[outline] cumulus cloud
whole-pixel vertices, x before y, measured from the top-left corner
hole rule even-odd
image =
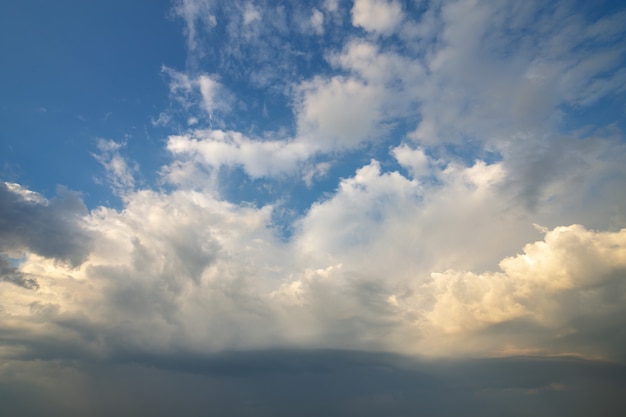
[[[285,175],[294,171],[299,163],[307,159],[316,151],[316,147],[308,144],[291,140],[275,140],[263,141],[251,139],[238,132],[215,130],[199,130],[190,135],[171,136],[168,140],[167,149],[178,158],[188,158],[193,163],[197,163],[202,166],[217,168],[223,165],[236,165],[243,166],[250,177],[264,177]],[[184,176],[173,181],[179,182],[183,181]]]
[[[576,349],[565,353],[577,353],[581,355],[615,357],[623,361],[623,355],[615,343],[626,338],[625,332],[617,331],[623,313],[624,281],[626,270],[625,244],[626,228],[614,233],[589,231],[578,224],[547,231],[544,241],[526,245],[523,254],[503,259],[500,263],[501,272],[476,274],[469,272],[449,271],[431,274],[432,281],[424,285],[433,291],[435,303],[425,314],[426,320],[440,332],[451,335],[483,329],[496,339],[500,333],[512,340],[502,347],[504,353],[513,346],[521,352],[550,353],[567,345],[569,340],[576,340]],[[514,329],[520,324],[528,326],[532,333],[515,335],[507,332],[507,325]],[[545,339],[541,344],[535,345],[537,338]]]
[[[422,148],[413,149],[405,143],[392,149],[391,153],[401,166],[405,167],[413,178],[417,178],[426,175],[430,173],[429,165],[432,163]]]
[[[316,79],[302,86],[303,92],[302,103],[299,112],[299,133],[309,141],[324,149],[353,147],[375,135],[376,121],[380,119],[380,112],[377,97],[379,93],[375,87],[351,78],[335,77],[329,80]]]
[[[11,265],[9,260],[4,256],[0,256],[0,281],[9,282],[22,287],[30,289],[34,289],[38,288],[38,284],[36,280],[32,278],[29,278],[19,271],[18,268]]]
[[[48,340],[58,350],[80,351],[90,356],[111,355],[118,351],[165,352],[181,349],[206,353],[222,349],[288,346],[378,349],[425,355],[494,355],[514,350],[552,354],[572,354],[622,360],[618,350],[623,336],[614,331],[623,313],[626,231],[596,232],[577,225],[546,231],[545,239],[525,246],[523,254],[501,259],[504,251],[536,232],[518,217],[525,212],[510,213],[499,201],[498,187],[505,174],[501,165],[477,163],[474,167],[446,167],[439,175],[446,185],[421,183],[395,172],[383,173],[375,160],[342,182],[333,198],[314,205],[298,224],[292,240],[283,242],[272,224],[272,207],[240,207],[198,191],[177,191],[165,194],[142,190],[127,194],[124,211],[101,208],[83,217],[81,222],[98,234],[86,259],[78,269],[38,255],[28,253],[17,269],[6,269],[15,277],[22,274],[38,281],[39,291],[29,294],[5,286],[4,323],[47,323],[22,334],[11,343],[22,346],[24,355],[42,355],[33,342],[54,328],[62,338]],[[603,328],[612,337],[580,339]],[[518,326],[533,329],[533,338],[512,330]]]
[[[392,33],[397,30],[402,20],[403,16],[401,5],[397,1],[375,0],[355,0],[352,10],[352,23],[356,26],[363,27],[365,30],[372,31],[387,35]]]
[[[87,210],[79,195],[62,187],[57,188],[57,196],[49,200],[38,194],[14,183],[0,183],[0,250],[16,257],[20,258],[23,251],[31,251],[40,255],[68,262],[74,266],[79,265],[89,254],[92,238],[84,221]]]

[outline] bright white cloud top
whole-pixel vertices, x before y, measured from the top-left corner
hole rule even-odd
[[[625,96],[626,12],[623,7],[575,2],[441,0],[428,2],[369,0],[292,3],[195,0],[176,0],[169,12],[183,27],[187,51],[186,65],[157,67],[170,100],[166,108],[154,110],[152,123],[169,132],[152,143],[168,156],[158,168],[127,152],[133,136],[100,139],[90,152],[104,169],[103,180],[122,203],[87,207],[79,194],[61,186],[54,197],[8,179],[0,186],[0,358],[13,365],[0,367],[0,377],[15,378],[11,366],[32,359],[101,361],[124,357],[177,357],[256,349],[343,349],[404,354],[421,358],[490,358],[522,355],[569,356],[626,364],[626,183]]]

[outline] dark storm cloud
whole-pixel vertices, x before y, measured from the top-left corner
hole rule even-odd
[[[422,361],[386,353],[322,350],[280,350],[273,351],[232,352],[201,356],[184,354],[160,358],[139,356],[106,363],[62,362],[11,362],[5,366],[0,378],[0,412],[23,416],[50,415],[130,416],[135,415],[170,416],[296,416],[416,416],[526,416],[587,415],[620,416],[626,401],[622,394],[626,386],[626,368],[607,363],[565,358],[514,358],[450,361]],[[52,374],[56,383],[46,385],[43,381]]]
[[[87,209],[77,193],[68,190],[62,187],[58,188],[56,197],[48,201],[33,193],[29,194],[21,189],[10,188],[6,183],[0,183],[0,251],[27,249],[42,256],[67,261],[74,265],[80,264],[88,254],[91,240],[89,234],[80,224],[81,217],[87,215]]]

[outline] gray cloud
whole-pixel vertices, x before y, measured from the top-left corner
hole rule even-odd
[[[396,355],[350,351],[303,351],[283,350],[228,353],[199,357],[181,355],[168,358],[144,357],[125,363],[30,362],[10,361],[1,368],[0,394],[4,399],[0,404],[0,412],[18,414],[25,417],[44,414],[53,416],[108,415],[131,416],[139,412],[157,416],[197,416],[211,414],[226,416],[330,416],[361,415],[366,416],[423,414],[436,417],[453,415],[482,416],[572,415],[583,416],[595,413],[610,417],[619,416],[626,403],[621,393],[626,385],[626,369],[605,363],[564,358],[521,358],[424,362]]]
[[[57,196],[49,201],[34,193],[28,192],[15,184],[0,183],[0,251],[12,251],[29,250],[42,256],[69,262],[73,265],[78,265],[84,261],[89,252],[91,243],[91,236],[82,223],[82,219],[88,212],[78,194],[59,186]]]
[[[11,266],[10,262],[6,256],[0,255],[0,281],[9,282],[22,287],[30,289],[38,289],[38,284],[35,278],[31,278],[26,276],[18,270],[18,268]]]
[[[623,143],[612,135],[599,133],[592,136],[582,138],[576,135],[551,136],[540,134],[521,134],[519,138],[512,138],[510,143],[502,146],[503,164],[508,173],[507,178],[501,183],[501,191],[503,198],[510,197],[533,213],[550,208],[559,214],[559,222],[583,222],[591,227],[618,227],[623,223],[623,219],[611,218],[617,214],[617,208],[623,204],[623,196],[619,191],[626,180],[626,169],[623,164],[626,159],[626,148]],[[571,216],[569,221],[562,216]]]

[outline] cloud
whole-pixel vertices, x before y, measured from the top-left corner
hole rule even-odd
[[[9,282],[22,287],[29,289],[38,289],[38,284],[36,280],[25,276],[19,271],[17,267],[11,266],[10,261],[4,256],[0,256],[0,281]]]
[[[296,53],[304,41],[285,42],[281,35],[301,30],[280,23],[289,11],[258,6],[254,15],[273,16],[271,27],[259,27],[257,19],[248,23],[255,27],[242,31],[229,30],[221,58],[221,69],[230,72],[242,64],[243,52],[252,71],[243,69],[236,79],[273,92],[279,91],[292,101],[297,130],[293,139],[309,142],[323,152],[351,149],[387,136],[400,121],[419,125],[408,137],[430,147],[469,140],[486,143],[497,152],[514,138],[529,131],[542,135],[558,121],[556,107],[564,102],[575,103],[569,91],[578,91],[590,78],[617,87],[619,73],[614,83],[604,75],[614,70],[622,52],[614,43],[614,23],[602,33],[602,22],[596,22],[594,31],[581,30],[589,25],[580,14],[564,6],[540,12],[534,6],[514,2],[506,6],[490,5],[472,6],[471,2],[432,4],[418,21],[407,21],[407,26],[427,24],[438,31],[429,34],[431,41],[418,43],[418,48],[399,55],[393,48],[381,49],[375,41],[347,37],[343,45],[330,45],[322,51],[328,63],[343,75],[316,76],[293,83],[288,75],[304,64]],[[244,21],[249,4],[243,3],[231,9],[224,10],[226,22]],[[211,108],[218,95],[214,94],[215,76],[205,79],[204,107]],[[561,74],[567,66],[572,75],[568,85],[555,90],[548,73]],[[518,32],[527,26],[534,37],[546,36],[551,47],[544,47],[519,38]],[[558,13],[571,16],[570,24],[554,28],[548,24]],[[512,34],[505,37],[507,16],[514,15]],[[582,33],[565,42],[562,37],[569,32]],[[381,7],[393,9],[394,3],[374,2]],[[195,78],[190,77],[185,84],[190,91]],[[585,64],[574,64],[582,53]],[[484,32],[485,22],[490,22],[490,33]],[[601,96],[609,90],[594,89]],[[581,52],[576,45],[586,45]],[[292,53],[290,59],[282,53]]]
[[[217,201],[198,192],[178,192],[168,196],[142,190],[127,196],[124,212],[100,208],[84,219],[90,230],[97,231],[98,237],[90,248],[89,258],[76,269],[33,254],[27,253],[18,271],[40,282],[38,296],[34,298],[4,286],[3,343],[13,343],[25,355],[76,355],[97,357],[123,351],[149,351],[178,346],[185,349],[216,350],[237,344],[240,338],[244,346],[253,346],[256,337],[268,344],[272,336],[268,306],[263,305],[255,291],[262,287],[255,285],[256,264],[278,262],[272,254],[272,248],[280,244],[265,226],[269,221],[269,210],[248,209]],[[46,324],[30,326],[36,315],[30,308],[34,303],[55,308],[37,314],[36,322]],[[246,327],[256,320],[258,332]],[[230,332],[238,328],[245,333]]]
[[[615,332],[624,313],[622,305],[626,272],[626,228],[614,233],[589,231],[578,225],[567,227],[560,227],[546,233],[545,240],[527,245],[523,254],[503,259],[500,263],[501,272],[477,274],[468,272],[448,271],[431,275],[432,281],[426,285],[434,292],[435,305],[425,315],[426,320],[440,331],[451,335],[499,326],[488,333],[493,337],[507,333],[508,323],[513,329],[521,321],[535,330],[533,335],[525,334],[510,344],[540,352],[567,345],[567,340],[576,339],[576,353],[593,356],[593,354],[622,357],[619,349],[614,343],[626,337],[622,331]],[[533,345],[536,337],[545,338],[541,347]],[[508,337],[517,338],[511,333]]]
[[[423,144],[434,145],[441,142],[460,142],[464,136],[487,142],[496,147],[507,142],[508,132],[544,131],[558,125],[566,115],[559,110],[563,106],[587,106],[607,92],[602,85],[612,85],[614,93],[622,90],[621,72],[617,69],[624,56],[624,44],[615,43],[613,22],[624,18],[622,14],[592,18],[573,8],[570,3],[562,2],[550,8],[540,8],[536,2],[506,2],[495,4],[461,1],[442,3],[438,19],[436,37],[439,41],[427,45],[426,64],[430,73],[428,81],[420,91],[422,120],[412,137]]]
[[[366,30],[376,32],[381,34],[388,35],[397,30],[403,18],[401,5],[397,1],[375,0],[355,0],[353,7],[351,11],[352,15],[352,21],[353,25],[362,27]]]
[[[564,65],[572,71],[572,85],[584,86],[587,80],[615,69],[619,48],[614,43],[617,18],[600,19],[576,39],[562,37],[571,30],[590,26],[568,8],[541,10],[517,2],[508,7],[460,2],[432,6],[434,11],[411,23],[431,25],[424,19],[434,19],[438,30],[426,51],[386,47],[376,38],[350,37],[324,51],[326,73],[289,80],[293,129],[248,131],[232,120],[229,78],[216,72],[166,69],[171,96],[194,126],[166,138],[171,161],[160,169],[161,181],[155,189],[136,184],[137,168],[120,154],[122,144],[101,139],[97,158],[106,168],[109,181],[123,197],[122,210],[100,207],[88,212],[77,195],[63,190],[52,201],[15,183],[3,185],[3,252],[20,259],[19,266],[3,263],[3,290],[11,295],[4,307],[4,326],[15,331],[10,342],[25,355],[42,355],[38,340],[49,338],[48,350],[98,357],[124,352],[214,351],[224,349],[294,346],[383,350],[429,355],[497,355],[507,351],[530,351],[551,354],[573,353],[622,360],[616,347],[624,337],[617,331],[603,343],[583,342],[590,328],[612,329],[622,312],[605,287],[620,295],[623,210],[624,150],[620,133],[603,130],[564,132],[517,111],[518,91]],[[206,2],[179,2],[176,6],[195,32],[200,10],[224,17],[230,48],[240,42],[253,49],[257,33],[268,48],[295,28],[281,25],[290,11],[245,3],[221,10]],[[312,192],[318,180],[327,179],[337,161],[352,164],[287,225],[280,223],[281,196],[260,205],[229,203],[221,192],[224,169],[239,168],[263,190],[301,181],[304,192]],[[507,18],[516,15],[510,30],[517,31],[536,16],[531,34],[546,33],[545,47],[513,36],[501,40]],[[564,91],[539,88],[535,92],[549,115],[560,102],[587,105]],[[557,265],[601,246],[604,251],[573,269],[561,268],[564,284],[554,287]],[[607,308],[600,318],[590,309],[578,316],[571,309],[582,294]],[[572,19],[555,29],[546,24],[561,12]],[[589,43],[602,49],[584,48],[580,64],[573,59],[573,49]],[[547,226],[545,241],[538,241],[533,222]],[[580,238],[581,247],[568,246],[556,235]],[[247,22],[247,33],[234,34],[231,22]],[[277,14],[270,32],[262,25],[271,11]],[[352,152],[377,156],[345,161]],[[512,99],[494,99],[512,85]],[[31,279],[40,286],[36,292],[23,289]],[[485,32],[483,23],[493,21],[494,34]],[[522,259],[532,259],[534,268],[523,269]],[[603,261],[605,269],[586,269]],[[531,242],[524,255],[514,255]],[[514,57],[500,56],[510,48]],[[598,281],[585,281],[595,272]],[[32,326],[33,320],[50,327]]]
[[[376,121],[380,119],[380,111],[377,98],[379,93],[375,86],[368,85],[352,78],[334,77],[330,80],[316,79],[302,86],[302,102],[299,107],[298,116],[299,134],[322,149],[351,148],[376,134]]]
[[[261,141],[248,138],[238,132],[215,130],[197,130],[191,134],[172,136],[168,139],[167,149],[177,158],[188,158],[192,162],[203,166],[218,168],[223,165],[236,165],[244,167],[248,175],[254,178],[278,176],[283,176],[296,170],[297,166],[311,156],[316,150],[314,146],[293,140],[277,140]],[[179,176],[174,181],[180,183],[183,177]],[[167,175],[172,179],[172,171]],[[196,175],[196,171],[192,171],[192,175]]]
[[[131,190],[135,187],[135,176],[138,171],[137,164],[124,158],[119,151],[127,144],[104,139],[99,139],[97,143],[99,154],[93,154],[94,158],[105,168],[106,176],[108,182],[116,193],[123,194]]]
[[[185,33],[187,37],[187,45],[190,51],[194,51],[198,49],[198,38],[199,36],[198,23],[207,26],[214,27],[217,23],[215,15],[211,13],[214,3],[212,0],[178,0],[174,2],[173,12],[184,19],[186,24]]]
[[[318,58],[330,57],[331,64],[347,70],[362,79],[342,76],[316,77],[312,66],[317,48],[304,52],[302,47],[310,43],[300,28],[302,19],[288,9],[261,4],[251,10],[247,2],[220,9],[227,32],[227,37],[219,40],[220,50],[217,60],[220,72],[229,73],[239,81],[286,95],[292,100],[295,90],[296,118],[303,128],[315,123],[330,128],[320,132],[322,136],[339,134],[338,144],[361,142],[358,138],[349,140],[331,116],[315,112],[316,103],[348,107],[367,120],[390,121],[405,118],[419,125],[410,136],[419,143],[435,146],[442,143],[458,143],[470,138],[475,141],[486,141],[496,150],[514,133],[551,129],[563,116],[559,105],[588,106],[600,99],[620,92],[624,84],[619,66],[623,59],[624,47],[618,42],[623,13],[593,19],[564,2],[549,8],[541,8],[539,3],[515,1],[497,4],[476,4],[472,1],[434,2],[423,10],[410,14],[404,12],[398,2],[355,1],[352,11],[353,23],[380,33],[390,33],[397,30],[403,34],[399,45],[380,51],[374,40],[348,36],[340,24],[326,25],[332,39],[340,36],[346,42],[323,44]],[[303,67],[312,70],[314,77],[296,81],[294,90],[291,76]],[[192,9],[199,19],[208,3],[198,2]],[[260,19],[246,20],[251,11],[267,21],[269,25],[258,25]],[[333,1],[324,4],[328,11],[339,10]],[[330,88],[338,90],[336,97],[327,97]],[[250,23],[241,31],[239,21]],[[355,128],[366,130],[360,122]],[[394,50],[403,50],[403,56]]]
[[[6,399],[0,406],[1,412],[14,412],[24,416],[49,415],[57,416],[105,415],[132,416],[140,410],[155,416],[194,416],[201,410],[228,416],[268,415],[339,416],[350,414],[369,416],[422,413],[434,416],[457,414],[489,416],[534,414],[552,415],[555,409],[573,416],[586,416],[591,409],[608,416],[618,416],[624,404],[623,396],[624,370],[602,363],[557,358],[540,360],[527,358],[445,362],[420,362],[408,357],[357,351],[283,350],[228,353],[201,357],[153,358],[149,361],[119,364],[105,363],[68,365],[58,362],[8,362],[0,370],[3,382],[0,391]],[[313,383],[316,387],[304,393],[300,389]],[[64,384],[54,383],[63,378]]]
[[[323,8],[329,12],[335,12],[338,10],[338,6],[339,0],[324,0],[323,7]]]
[[[371,43],[355,41],[347,45],[341,52],[328,56],[330,65],[350,71],[353,76],[316,77],[295,85],[293,95],[296,129],[292,136],[277,132],[263,132],[265,137],[253,137],[237,131],[222,133],[216,129],[195,130],[185,135],[177,135],[169,138],[168,149],[177,154],[187,153],[201,143],[204,164],[213,167],[239,165],[253,178],[278,176],[297,171],[317,155],[349,151],[371,143],[383,141],[400,117],[408,116],[417,103],[410,94],[421,81],[424,71],[420,64],[393,53],[382,53]],[[202,100],[206,109],[215,108],[222,116],[229,105],[224,103],[231,100],[225,88],[208,76],[202,75],[195,79],[185,74],[167,69],[172,79],[170,90],[185,108],[191,109],[195,102]],[[183,137],[203,139],[199,142],[183,141]],[[211,115],[211,121],[218,126],[224,123]],[[201,99],[192,95],[195,90],[201,90]]]
[[[622,224],[623,219],[620,214],[621,198],[618,189],[626,178],[626,172],[622,162],[626,156],[626,149],[622,141],[611,133],[595,132],[585,137],[575,136],[548,137],[544,135],[524,134],[511,138],[511,143],[501,145],[502,154],[509,173],[502,187],[514,192],[514,199],[536,213],[543,207],[547,210],[551,210],[560,217],[569,216],[571,222],[582,222],[593,227],[605,228],[609,225],[615,228]],[[556,218],[552,217],[549,222],[555,225]],[[601,199],[604,204],[596,204]]]
[[[35,357],[49,351],[76,351],[89,357],[109,356],[121,352],[212,352],[217,350],[289,346],[372,349],[436,356],[490,356],[512,351],[578,355],[624,361],[619,351],[624,335],[615,331],[623,315],[626,231],[592,231],[580,226],[559,227],[546,231],[545,239],[525,246],[523,254],[510,256],[535,234],[522,207],[512,212],[499,192],[506,175],[503,165],[478,163],[471,167],[448,165],[437,173],[438,181],[430,184],[405,177],[398,172],[384,173],[375,160],[344,180],[332,198],[313,205],[296,225],[292,239],[281,241],[272,220],[272,205],[259,208],[240,206],[211,197],[206,190],[161,192],[140,190],[127,193],[124,211],[101,208],[76,221],[95,233],[87,256],[78,269],[43,258],[51,255],[32,245],[24,247],[41,255],[27,254],[14,272],[38,281],[39,291],[27,294],[5,286],[4,314],[25,330],[11,343],[22,348],[22,354]],[[45,310],[23,310],[26,305],[51,306]],[[43,337],[51,344],[41,351],[36,342]],[[35,318],[47,327],[29,327]],[[55,226],[74,229],[74,222]],[[607,337],[591,338],[602,329]],[[45,336],[53,329],[60,339]]]
[[[258,8],[256,8],[250,3],[246,3],[245,8],[243,14],[243,21],[244,25],[246,25],[250,24],[250,23],[261,19],[261,14]]]
[[[310,21],[311,27],[312,27],[316,34],[321,35],[324,33],[324,14],[320,11],[318,9],[314,8],[312,11],[312,13]]]
[[[204,107],[208,114],[212,116],[213,112],[217,109],[225,106],[219,102],[218,91],[222,86],[217,81],[210,77],[206,75],[200,75],[197,82],[201,93]]]
[[[1,183],[0,188],[0,251],[6,252],[19,258],[23,251],[31,251],[40,255],[64,261],[74,266],[81,264],[87,257],[91,248],[92,236],[83,220],[88,211],[78,194],[61,187],[57,188],[57,196],[49,200],[38,194],[26,189],[15,183]]]
[[[207,120],[211,124],[221,125],[223,116],[231,110],[231,105],[233,98],[229,91],[220,83],[218,75],[212,75],[201,73],[197,75],[193,75],[177,71],[167,67],[163,67],[162,71],[167,74],[170,78],[169,88],[172,99],[183,109],[184,113],[188,118],[192,117]],[[171,109],[167,112],[162,112],[159,116],[157,122],[163,120],[164,124],[170,123],[177,112]]]
[[[430,172],[429,165],[432,163],[422,148],[413,149],[406,144],[401,145],[392,149],[391,153],[401,166],[405,167],[413,178],[417,178],[426,175]]]

